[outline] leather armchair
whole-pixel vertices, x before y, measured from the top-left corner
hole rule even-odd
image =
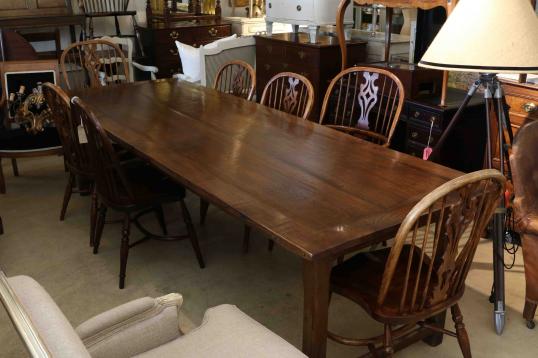
[[[538,303],[538,155],[538,121],[524,125],[517,134],[510,159],[512,170],[515,195],[514,206],[514,212],[517,229],[521,235],[526,284],[526,300],[523,315],[529,328],[534,328],[534,317]]]
[[[183,300],[182,296],[175,293],[157,298],[141,298],[117,307],[93,317],[74,329],[55,303],[42,286],[30,277],[20,276],[7,278],[0,270],[0,298],[32,357],[52,357],[56,358],[89,357],[109,358],[135,357],[154,358],[179,357],[216,357],[265,357],[300,358],[306,357],[300,351],[232,305],[222,305],[208,309],[200,326],[185,334],[180,329],[178,316]]]

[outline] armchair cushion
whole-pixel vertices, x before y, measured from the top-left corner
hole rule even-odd
[[[93,358],[102,357],[130,357],[154,348],[178,338],[181,334],[179,327],[178,314],[183,301],[182,295],[177,294],[171,294],[158,298],[152,298],[146,297],[132,301],[95,316],[78,326],[76,330]]]
[[[207,310],[201,325],[185,335],[159,347],[136,356],[140,358],[166,357],[183,358],[247,358],[256,357],[303,358],[307,357],[293,346],[241,311],[234,305],[221,305]]]
[[[73,328],[54,301],[41,285],[31,278],[26,276],[15,276],[8,279],[9,284],[38,332],[48,350],[53,357],[61,358],[78,357],[90,357],[89,353],[81,340]]]

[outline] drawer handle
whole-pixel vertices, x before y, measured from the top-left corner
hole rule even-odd
[[[420,112],[416,111],[415,111],[413,115],[415,118],[419,118],[420,116]]]
[[[213,37],[214,37],[218,34],[218,30],[214,28],[212,28],[208,30],[209,35]]]
[[[432,116],[430,117],[430,121],[433,125],[437,119],[435,116]]]
[[[533,102],[529,102],[527,103],[526,103],[522,106],[523,110],[527,113],[532,113],[537,111],[538,110],[538,106],[534,103]]]
[[[306,53],[303,51],[299,51],[298,54],[299,58],[302,60],[306,57]]]
[[[178,50],[170,49],[169,50],[169,51],[172,55],[177,56],[178,54]]]
[[[415,131],[411,133],[411,138],[416,139],[418,136],[418,132]]]
[[[176,31],[172,31],[169,36],[174,40],[177,40],[179,37],[179,33]]]

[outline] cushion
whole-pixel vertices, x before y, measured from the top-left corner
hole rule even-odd
[[[204,46],[203,47],[203,48],[208,49],[214,49],[218,47],[218,44],[229,41],[235,40],[237,37],[236,33],[235,35],[234,33],[233,35],[226,37],[220,39],[212,42]]]
[[[176,44],[182,67],[185,78],[183,78],[191,82],[199,82],[201,78],[201,52],[204,47],[196,48],[192,46],[176,41]],[[216,48],[219,42],[229,41],[234,39],[238,36],[234,34],[234,35],[214,41],[214,42],[204,46],[207,48]]]
[[[24,308],[27,314],[34,325],[47,348],[53,357],[57,358],[90,357],[90,356],[83,343],[71,325],[53,300],[41,285],[31,278],[26,276],[15,276],[7,279],[9,283],[18,299]]]
[[[202,324],[187,334],[157,348],[136,356],[140,358],[164,357],[185,358],[197,358],[201,357],[208,358],[261,358],[265,357],[294,358],[305,358],[306,356],[293,346],[232,305],[220,305],[206,311]]]

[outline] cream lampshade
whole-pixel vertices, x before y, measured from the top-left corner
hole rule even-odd
[[[538,18],[529,0],[460,0],[420,61],[418,66],[430,68],[457,71],[492,73],[538,73]]]

